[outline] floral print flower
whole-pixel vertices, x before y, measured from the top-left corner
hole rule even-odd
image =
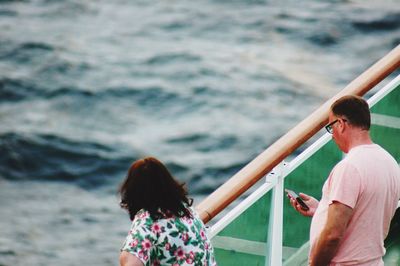
[[[152,266],[160,266],[161,265],[159,260],[155,259],[157,260],[155,260],[152,262]]]
[[[180,246],[175,252],[174,254],[177,258],[179,260],[185,259],[186,257],[184,252],[182,248]]]
[[[205,233],[204,230],[200,230],[200,235],[202,240],[206,240],[207,238]]]
[[[139,218],[142,219],[144,219],[148,217],[149,216],[151,215],[147,212],[142,212],[139,214]]]
[[[152,243],[147,239],[144,239],[141,244],[142,244],[142,246],[143,250],[147,251],[148,250],[152,247]]]
[[[187,233],[183,233],[181,236],[181,238],[184,243],[188,242],[189,238],[189,235]]]
[[[144,258],[145,255],[143,250],[139,250],[138,254],[137,252],[139,258]]]
[[[158,223],[154,223],[151,227],[152,232],[156,234],[160,234],[163,230],[162,231],[163,227],[161,227]]]
[[[135,247],[138,245],[138,239],[133,239],[133,241],[129,243],[130,246],[134,248]]]

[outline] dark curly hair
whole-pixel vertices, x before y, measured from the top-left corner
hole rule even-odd
[[[144,209],[149,212],[151,217],[155,220],[159,219],[167,215],[174,215],[178,217],[192,217],[191,212],[186,208],[192,205],[193,200],[187,197],[187,191],[184,186],[184,183],[181,184],[176,181],[165,166],[158,160],[152,157],[148,157],[135,161],[130,167],[126,177],[119,189],[119,193],[121,197],[120,207],[128,210],[131,221],[139,210]]]

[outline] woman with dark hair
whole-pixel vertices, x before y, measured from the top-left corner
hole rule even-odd
[[[166,167],[159,160],[150,157],[135,161],[131,166],[126,177],[119,190],[121,197],[121,207],[127,210],[132,221],[132,225],[121,251],[120,259],[121,266],[152,265],[216,265],[211,244],[207,236],[205,227],[195,211],[191,208],[192,200],[187,197],[187,192],[183,184],[178,183],[172,176]]]

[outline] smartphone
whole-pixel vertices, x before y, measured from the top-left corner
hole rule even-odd
[[[309,207],[307,205],[298,194],[291,190],[287,189],[285,189],[285,191],[289,197],[294,199],[299,203],[301,207],[304,211],[308,211],[309,209]]]

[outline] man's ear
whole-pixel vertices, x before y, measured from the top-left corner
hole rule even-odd
[[[348,125],[346,125],[347,122],[345,120],[341,119],[340,118],[338,128],[341,134],[342,133],[343,133],[345,129]]]

